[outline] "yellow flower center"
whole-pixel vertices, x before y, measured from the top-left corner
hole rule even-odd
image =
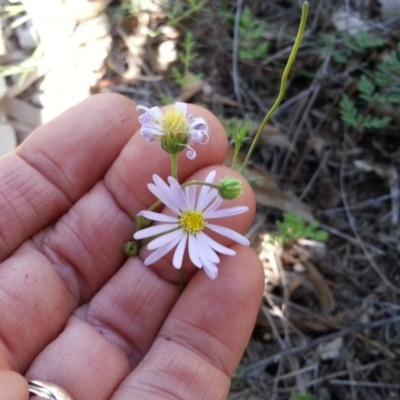
[[[160,118],[160,123],[164,135],[170,137],[175,137],[180,136],[187,137],[189,134],[189,123],[184,113],[180,109],[176,108],[171,108],[166,110],[164,114]]]
[[[202,231],[206,224],[206,219],[205,221],[204,215],[201,211],[193,210],[189,210],[183,212],[180,218],[180,222],[181,228],[185,230],[186,232],[191,234],[195,234]]]

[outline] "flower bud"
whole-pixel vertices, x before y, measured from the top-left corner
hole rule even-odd
[[[153,221],[150,220],[139,214],[138,213],[135,217],[136,231],[149,227],[152,223]]]
[[[220,180],[218,185],[219,187],[218,191],[221,198],[226,199],[234,199],[240,196],[243,192],[243,185],[241,181],[235,178],[228,176],[221,180]]]
[[[140,246],[139,247],[139,242],[135,240],[131,241],[130,241],[124,244],[123,249],[126,256],[130,257],[138,255]]]
[[[173,135],[167,136],[166,135],[161,137],[161,145],[162,147],[167,153],[172,154],[176,154],[184,150],[186,147],[188,143],[188,135],[186,134],[177,134]]]

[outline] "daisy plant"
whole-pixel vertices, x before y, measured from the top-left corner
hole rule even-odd
[[[183,183],[178,182],[178,154],[186,149],[188,158],[193,159],[197,156],[194,148],[196,144],[206,145],[210,139],[206,119],[188,114],[188,106],[184,103],[178,102],[162,111],[159,107],[146,107],[141,105],[136,108],[143,112],[138,118],[141,125],[140,134],[151,142],[156,141],[171,156],[171,174],[165,181],[159,175],[153,175],[153,183],[148,183],[148,189],[158,199],[149,209],[139,212],[135,219],[136,229],[133,242],[128,242],[124,248],[127,255],[136,255],[142,245],[146,244],[148,250],[152,251],[144,261],[145,265],[153,264],[174,249],[172,264],[179,272],[180,289],[184,287],[182,268],[185,253],[193,265],[204,270],[209,278],[216,279],[218,272],[219,254],[234,256],[235,251],[216,240],[215,237],[223,237],[243,245],[249,245],[248,239],[231,229],[215,223],[213,220],[239,215],[248,211],[248,207],[242,206],[224,207],[224,200],[236,199],[242,194],[243,186],[241,180],[228,176],[215,183],[216,171],[210,172],[204,181],[195,181]],[[299,31],[281,81],[281,88],[277,99],[262,123],[254,139],[240,172],[242,172],[249,160],[251,154],[265,125],[282,100],[288,75],[301,41],[305,28],[308,6],[306,1],[303,6]],[[160,213],[155,211],[160,205],[164,205],[169,213]]]

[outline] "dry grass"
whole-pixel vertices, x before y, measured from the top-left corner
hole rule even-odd
[[[338,104],[343,93],[353,96],[360,67],[371,68],[394,48],[399,39],[400,30],[399,17],[387,18],[382,12],[389,2],[368,2],[323,0],[311,3],[307,32],[292,72],[284,101],[276,113],[253,157],[256,173],[264,179],[256,188],[260,205],[251,235],[267,273],[264,300],[253,336],[232,384],[230,399],[290,399],[301,393],[309,393],[311,398],[329,400],[400,399],[400,299],[399,158],[398,107],[390,110],[395,120],[388,128],[377,130],[350,129],[340,119]],[[184,14],[188,9],[187,2],[180,15],[187,16],[168,27],[167,8],[155,7],[144,10],[123,9],[120,2],[114,2],[107,11],[114,40],[106,61],[107,71],[93,88],[92,92],[113,91],[125,94],[141,104],[158,105],[164,97],[203,104],[224,120],[250,118],[259,124],[278,94],[280,78],[294,39],[300,15],[299,1],[264,1],[207,1],[200,11]],[[351,58],[344,64],[335,63],[333,58],[341,43],[330,49],[322,39],[325,34],[338,32],[332,20],[340,8],[349,16],[354,12],[377,36],[387,38],[386,46]],[[325,246],[302,240],[287,246],[272,246],[267,238],[283,210],[300,213],[308,219],[316,218],[331,235]],[[176,54],[187,31],[195,36],[195,51],[200,54],[190,65],[190,74],[202,74],[203,78],[180,85],[173,80],[172,65],[182,69]],[[237,19],[247,5],[264,26],[261,38],[244,41],[240,37]],[[264,41],[269,44],[268,54],[260,59],[240,59],[240,47],[255,48]]]

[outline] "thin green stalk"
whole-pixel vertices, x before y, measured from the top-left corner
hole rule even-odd
[[[177,173],[177,160],[178,154],[176,153],[172,153],[171,156],[171,173],[172,177],[173,177],[178,180]]]
[[[182,188],[189,186],[198,185],[204,186],[208,186],[212,188],[219,189],[219,185],[206,182],[198,181],[189,181],[191,182],[187,182],[181,185]]]
[[[169,22],[170,25],[175,25],[181,21],[189,16],[194,12],[198,11],[199,10],[204,6],[207,4],[208,0],[207,0],[202,3],[197,5],[183,13],[178,17],[170,21]]]
[[[301,19],[299,28],[293,48],[291,52],[287,63],[284,70],[281,81],[280,90],[277,98],[275,102],[270,110],[267,114],[260,126],[248,152],[245,160],[240,171],[242,173],[247,164],[262,133],[263,129],[275,111],[278,107],[282,100],[285,92],[288,76],[296,56],[302,40],[305,30],[308,12],[308,3],[306,0],[303,4],[302,9]]]

